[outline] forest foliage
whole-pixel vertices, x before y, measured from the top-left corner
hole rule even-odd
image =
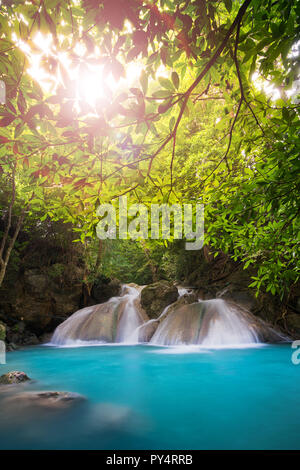
[[[222,251],[256,269],[252,285],[258,291],[263,288],[282,297],[299,278],[299,103],[297,99],[299,64],[300,3],[292,0],[224,0],[166,0],[154,1],[132,0],[34,0],[30,1],[2,0],[0,24],[0,78],[6,87],[6,101],[0,107],[0,133],[1,211],[5,222],[0,253],[2,279],[20,228],[34,218],[39,224],[49,219],[72,223],[80,242],[86,244],[94,238],[97,222],[96,210],[100,203],[117,201],[118,196],[126,194],[131,203],[183,203],[201,201],[205,206],[205,242],[215,254]],[[147,249],[154,253],[157,245],[147,241]]]

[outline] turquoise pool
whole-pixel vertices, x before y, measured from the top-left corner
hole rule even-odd
[[[105,345],[101,346],[58,348],[45,346],[28,348],[7,354],[7,364],[0,366],[0,374],[13,370],[23,370],[36,382],[17,386],[24,390],[64,390],[85,394],[87,401],[67,412],[45,417],[33,416],[26,420],[10,419],[0,403],[0,449],[183,449],[300,449],[300,408],[299,403],[300,381],[300,366],[292,365],[291,356],[293,351],[289,345],[260,346],[242,349],[228,349],[202,350],[196,347],[189,348],[157,347],[144,345],[132,346]]]

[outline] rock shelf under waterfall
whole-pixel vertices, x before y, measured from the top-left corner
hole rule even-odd
[[[280,342],[288,340],[282,334],[246,310],[239,306],[221,299],[201,300],[184,288],[180,288],[177,295],[172,294],[173,299],[179,298],[163,308],[162,312],[158,309],[156,318],[149,318],[141,303],[141,297],[142,287],[133,285],[124,285],[121,296],[112,298],[107,302],[82,309],[76,312],[56,328],[51,343],[55,345],[74,345],[80,342],[95,342],[128,344],[147,343],[154,345],[201,345],[205,347],[212,347],[234,345],[242,345],[265,342]],[[165,297],[168,289],[165,285]],[[153,317],[153,308],[150,315]]]

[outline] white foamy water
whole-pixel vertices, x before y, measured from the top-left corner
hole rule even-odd
[[[200,301],[196,304],[187,305],[181,310],[180,308],[169,315],[160,325],[151,339],[150,343],[158,345],[175,345],[200,344],[206,347],[231,345],[250,344],[260,342],[255,328],[238,312],[221,299],[213,299],[215,300]]]
[[[56,328],[49,345],[63,347],[74,347],[112,345],[130,345],[149,340],[148,344],[152,346],[168,346],[173,347],[166,353],[171,354],[196,352],[205,349],[248,347],[260,346],[264,341],[271,342],[287,341],[286,338],[261,320],[236,305],[229,303],[222,299],[200,300],[190,304],[177,305],[169,312],[172,303],[165,308],[158,318],[145,321],[145,314],[140,312],[139,299],[141,288],[130,285],[123,285],[121,296],[112,298],[105,303],[84,308],[76,312]],[[179,298],[191,292],[189,288],[178,287]],[[153,327],[147,330],[152,323]]]
[[[128,293],[123,296],[127,298],[127,303],[125,307],[119,322],[117,331],[116,342],[120,343],[129,344],[134,344],[138,342],[138,328],[142,322],[134,302],[139,298],[139,292],[135,287],[127,286]]]

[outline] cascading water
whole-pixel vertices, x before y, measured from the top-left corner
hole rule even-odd
[[[151,339],[150,343],[160,345],[169,345],[200,344],[204,346],[214,346],[246,344],[259,342],[258,336],[254,327],[243,317],[241,313],[238,313],[223,300],[219,299],[214,299],[191,304],[185,305],[171,313],[160,325]]]
[[[123,296],[128,298],[127,302],[126,307],[123,312],[118,325],[116,338],[116,342],[121,343],[132,344],[138,343],[138,327],[141,325],[142,321],[138,313],[135,303],[139,297],[139,293],[138,289],[130,286],[126,286],[128,293]]]
[[[143,340],[143,334],[146,329],[151,325],[154,325],[160,321],[166,314],[168,310],[172,304],[168,305],[170,306],[165,307],[165,308],[159,317],[155,319],[151,319],[142,324],[137,327],[133,334],[135,339],[136,339],[136,342],[146,342],[144,341]]]
[[[160,322],[161,320],[167,313],[172,304],[170,304],[164,308],[161,314],[160,314],[158,318],[152,319],[149,320],[142,324],[136,329],[134,333],[135,337],[137,340],[137,342],[147,342],[145,341],[144,340],[144,332],[147,332],[147,329],[149,329],[150,325],[154,325]],[[185,295],[190,293],[190,289],[181,287],[178,287],[178,290],[179,298]]]
[[[222,299],[214,299],[205,301],[203,302],[207,305],[203,323],[201,327],[199,338],[202,345],[206,346],[225,345],[232,344],[232,345],[256,343],[260,342],[257,330],[242,314],[231,307]],[[206,320],[209,325],[204,325]],[[206,331],[201,331],[202,327]]]
[[[134,343],[138,342],[138,336],[134,334],[137,328],[144,321],[135,304],[139,295],[139,290],[135,287],[123,285],[121,296],[112,298],[107,302],[82,309],[76,312],[65,321],[57,327],[52,337],[51,344],[58,345],[75,345],[84,342],[107,342]]]
[[[51,341],[53,345],[76,345],[83,342],[94,342],[132,344],[148,342],[153,345],[201,345],[205,347],[215,347],[244,345],[262,342],[278,342],[288,340],[259,319],[236,305],[227,302],[221,299],[217,299],[186,303],[184,299],[168,305],[158,317],[150,320],[140,307],[140,288],[129,285],[124,285],[120,297],[115,297],[104,303],[79,310],[56,328]],[[189,289],[178,287],[180,298],[190,293]]]

